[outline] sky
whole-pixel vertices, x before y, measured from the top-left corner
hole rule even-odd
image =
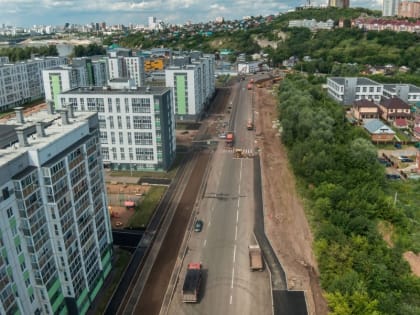
[[[133,1],[127,0],[0,0],[0,24],[28,27],[34,25],[62,25],[66,22],[74,24],[86,24],[92,22],[105,22],[109,25],[116,24],[148,24],[148,17],[154,16],[159,20],[172,24],[183,24],[188,21],[197,22],[207,22],[221,16],[228,20],[240,19],[245,16],[253,16],[275,14],[289,10],[306,3],[306,0],[283,0],[279,1],[271,0],[137,0]],[[362,7],[381,10],[382,0],[350,0],[350,7]],[[326,4],[328,0],[311,0],[316,4]]]

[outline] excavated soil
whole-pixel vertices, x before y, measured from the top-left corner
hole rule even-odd
[[[277,119],[276,100],[269,89],[263,88],[255,89],[256,105],[256,122],[257,146],[261,149],[264,208],[266,233],[287,275],[289,290],[304,290],[307,302],[308,314],[319,315],[328,314],[327,304],[320,286],[317,264],[312,248],[313,238],[304,210],[303,203],[296,190],[295,178],[288,163],[287,153],[281,142],[275,123]]]

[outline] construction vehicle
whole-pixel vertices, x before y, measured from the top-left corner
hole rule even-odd
[[[241,149],[235,149],[234,152],[234,158],[242,158],[244,157],[243,150]]]
[[[247,130],[253,130],[254,126],[253,125],[253,121],[250,117],[247,122]]]
[[[199,295],[202,275],[202,268],[201,263],[189,263],[187,269],[186,275],[182,289],[183,303],[197,303],[199,299]]]
[[[249,251],[250,267],[251,271],[262,271],[263,269],[263,260],[261,250],[259,246],[260,245],[249,245]]]
[[[232,132],[227,132],[226,137],[225,145],[228,147],[233,147],[234,143],[234,133]]]

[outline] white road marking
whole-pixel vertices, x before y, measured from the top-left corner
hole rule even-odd
[[[211,221],[208,222],[208,227],[210,227],[211,223]]]
[[[237,204],[238,209],[240,204],[240,199],[238,199]]]
[[[231,294],[230,299],[230,304],[232,304],[232,299],[233,299]]]
[[[242,168],[243,160],[241,159],[240,173],[240,180],[241,182],[242,174]]]
[[[236,257],[236,243],[234,246],[233,261],[233,263],[235,263]]]
[[[234,280],[234,270],[235,270],[233,266],[232,273],[231,288],[233,288]]]
[[[237,213],[236,222],[237,224],[239,220],[239,209],[237,209]]]
[[[235,242],[237,240],[238,228],[237,224],[236,226],[235,231]],[[236,246],[236,245],[235,244],[235,246]]]
[[[203,247],[206,247],[207,240],[204,240],[204,244]]]

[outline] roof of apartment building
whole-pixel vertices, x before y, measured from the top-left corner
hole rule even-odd
[[[61,93],[61,95],[72,94],[110,94],[108,95],[117,94],[133,94],[138,95],[147,94],[158,95],[163,94],[170,90],[170,88],[157,86],[143,87],[118,88],[113,88],[105,86],[103,87],[96,87],[90,86],[92,87],[80,87],[69,90]]]
[[[412,84],[384,84],[384,90],[391,91],[389,92],[396,93],[396,90],[397,86],[408,86],[409,88],[409,93],[420,93],[420,88]]]
[[[370,100],[364,99],[360,100],[358,100],[353,102],[354,107],[361,108],[363,107],[378,108],[377,104]]]
[[[404,101],[397,97],[392,97],[394,98],[381,98],[380,103],[379,101],[380,105],[381,105],[389,109],[410,109],[411,107],[411,106],[404,102]]]
[[[362,77],[357,77],[357,85],[382,85],[370,79]],[[346,77],[330,77],[327,79],[329,79],[340,85],[344,85]]]

